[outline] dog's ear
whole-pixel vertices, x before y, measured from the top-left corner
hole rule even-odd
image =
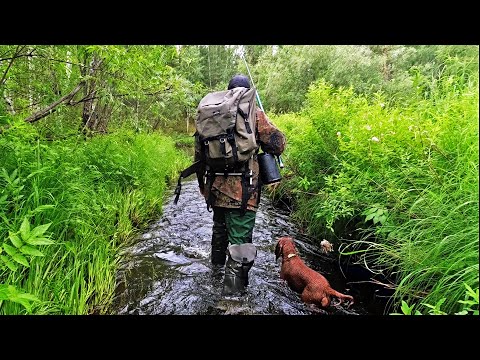
[[[274,261],[278,261],[278,259],[282,254],[282,250],[283,246],[280,241],[278,241],[275,249],[276,260]]]

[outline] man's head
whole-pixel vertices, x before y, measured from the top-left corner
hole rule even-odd
[[[234,76],[233,76],[228,85],[228,90],[229,90],[236,87],[241,87],[250,88],[250,83],[248,77],[242,74],[238,74]]]

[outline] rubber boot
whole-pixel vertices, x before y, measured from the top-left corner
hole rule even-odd
[[[246,287],[248,284],[248,273],[253,265],[256,254],[256,247],[250,243],[236,245],[230,245],[228,248],[224,280],[223,295],[241,295],[246,291]]]
[[[224,216],[222,217],[220,213],[215,213],[213,217],[213,224],[211,246],[211,261],[213,265],[225,265],[227,253],[228,242],[227,233]]]

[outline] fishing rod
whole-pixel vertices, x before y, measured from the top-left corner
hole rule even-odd
[[[253,81],[253,79],[249,69],[248,65],[244,56],[244,52],[242,51],[240,54],[240,55],[244,62],[248,72],[250,79],[250,80],[252,83],[252,85],[255,89],[256,93],[256,97],[262,112],[265,112],[259,96],[259,94],[255,85]]]
[[[263,113],[264,112],[265,112],[259,96],[259,94],[255,85],[253,81],[253,78],[251,74],[247,63],[244,54],[244,50],[243,50],[241,51],[240,52],[240,56],[244,62],[245,66],[246,66],[249,77],[253,87],[254,87],[256,95],[256,98],[258,102],[259,106]],[[280,168],[284,168],[284,165],[281,159],[280,155],[278,155],[277,158],[279,165]]]

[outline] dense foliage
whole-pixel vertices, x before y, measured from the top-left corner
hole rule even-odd
[[[432,73],[433,79],[426,78],[415,69],[411,70],[415,93],[405,98],[401,105],[382,92],[371,93],[356,92],[353,87],[336,87],[322,79],[309,86],[305,107],[301,113],[276,116],[275,121],[287,134],[289,144],[286,156],[289,172],[277,195],[284,193],[294,197],[297,218],[313,234],[321,234],[339,240],[344,254],[369,267],[372,271],[382,273],[395,281],[396,306],[403,300],[409,303],[423,302],[417,309],[426,310],[426,304],[435,304],[442,300],[442,310],[451,313],[462,310],[459,301],[465,298],[465,284],[478,290],[478,48],[455,54],[439,49],[435,55],[441,69]],[[346,239],[349,222],[362,230],[360,238],[354,241]]]
[[[478,310],[478,46],[415,45],[313,46],[283,45],[182,45],[107,45],[0,45],[0,258],[0,313],[74,314],[107,313],[112,300],[118,251],[148,222],[161,213],[162,198],[171,178],[190,161],[196,104],[207,91],[225,89],[233,73],[248,73],[240,55],[243,51],[266,112],[286,134],[288,140],[282,184],[271,195],[293,206],[293,218],[310,233],[338,242],[343,259],[356,262],[388,277],[396,291],[391,310],[407,313],[470,313]]]

